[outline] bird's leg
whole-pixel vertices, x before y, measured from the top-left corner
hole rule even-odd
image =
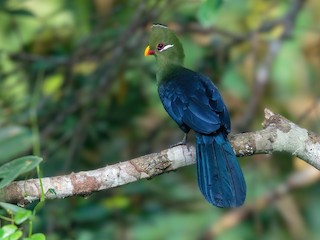
[[[179,142],[170,146],[171,148],[181,145],[186,145],[187,143],[187,139],[188,133],[184,133],[184,137],[183,137],[182,141]]]

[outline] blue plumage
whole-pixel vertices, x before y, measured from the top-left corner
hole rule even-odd
[[[187,133],[192,129],[196,132],[197,140],[197,172],[199,188],[204,196],[210,203],[219,207],[236,207],[242,205],[245,199],[246,193],[246,186],[244,178],[236,157],[228,140],[227,135],[230,131],[230,119],[228,111],[217,89],[211,81],[206,77],[183,67],[176,65],[172,71],[166,75],[158,85],[158,92],[164,107],[169,114],[184,132]]]
[[[206,77],[183,67],[184,52],[182,45],[176,36],[174,32],[164,25],[156,24],[152,26],[149,43],[144,52],[145,56],[154,55],[157,61],[157,72],[158,92],[164,107],[169,114],[184,132],[187,133],[192,129],[196,132],[197,140],[197,171],[199,187],[204,196],[210,203],[219,207],[236,207],[242,205],[245,199],[246,193],[246,187],[244,178],[235,155],[226,135],[230,132],[230,118],[226,107],[217,89],[211,81]]]
[[[207,200],[212,204],[219,207],[236,207],[242,205],[245,199],[246,193],[246,186],[238,161],[226,136],[221,130],[218,133],[210,135],[197,134],[197,170],[198,182],[200,190]]]

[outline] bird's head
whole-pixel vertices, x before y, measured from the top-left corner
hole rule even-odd
[[[171,62],[177,64],[183,64],[184,54],[183,47],[173,31],[167,27],[163,25],[158,24],[154,24],[151,29],[149,37],[149,46],[146,47],[144,55],[146,56],[153,55],[157,57],[157,61],[164,62]]]

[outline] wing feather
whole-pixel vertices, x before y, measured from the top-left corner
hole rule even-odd
[[[179,126],[185,125],[199,133],[205,134],[209,134],[218,130],[219,128],[224,127],[227,132],[230,132],[230,125],[229,114],[221,97],[215,85],[206,77],[187,69],[183,69],[179,74],[175,74],[171,78],[164,82],[159,84],[158,91],[164,107],[171,117],[176,121]]]

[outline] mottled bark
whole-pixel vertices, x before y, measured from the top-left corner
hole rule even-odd
[[[42,179],[46,199],[61,198],[78,195],[87,195],[93,192],[115,187],[130,183],[141,179],[148,178],[185,166],[187,166],[195,163],[195,146],[180,145],[175,147],[127,161],[94,170],[75,173],[63,176],[49,177]],[[285,118],[266,109],[263,125],[264,129],[260,131],[231,135],[230,140],[237,156],[249,156],[255,154],[271,153],[277,151],[287,152],[300,158],[320,170],[320,137],[313,133],[296,125]],[[40,198],[41,194],[39,179],[32,179],[23,181],[17,181],[0,190],[0,200],[5,202],[18,203],[22,205]]]
[[[230,140],[234,149],[238,156],[247,156],[255,154],[278,152],[287,152],[298,157],[316,168],[320,171],[320,137],[314,133],[300,127],[280,115],[272,113],[269,109],[265,109],[265,119],[262,125],[264,129],[260,131],[231,135]]]

